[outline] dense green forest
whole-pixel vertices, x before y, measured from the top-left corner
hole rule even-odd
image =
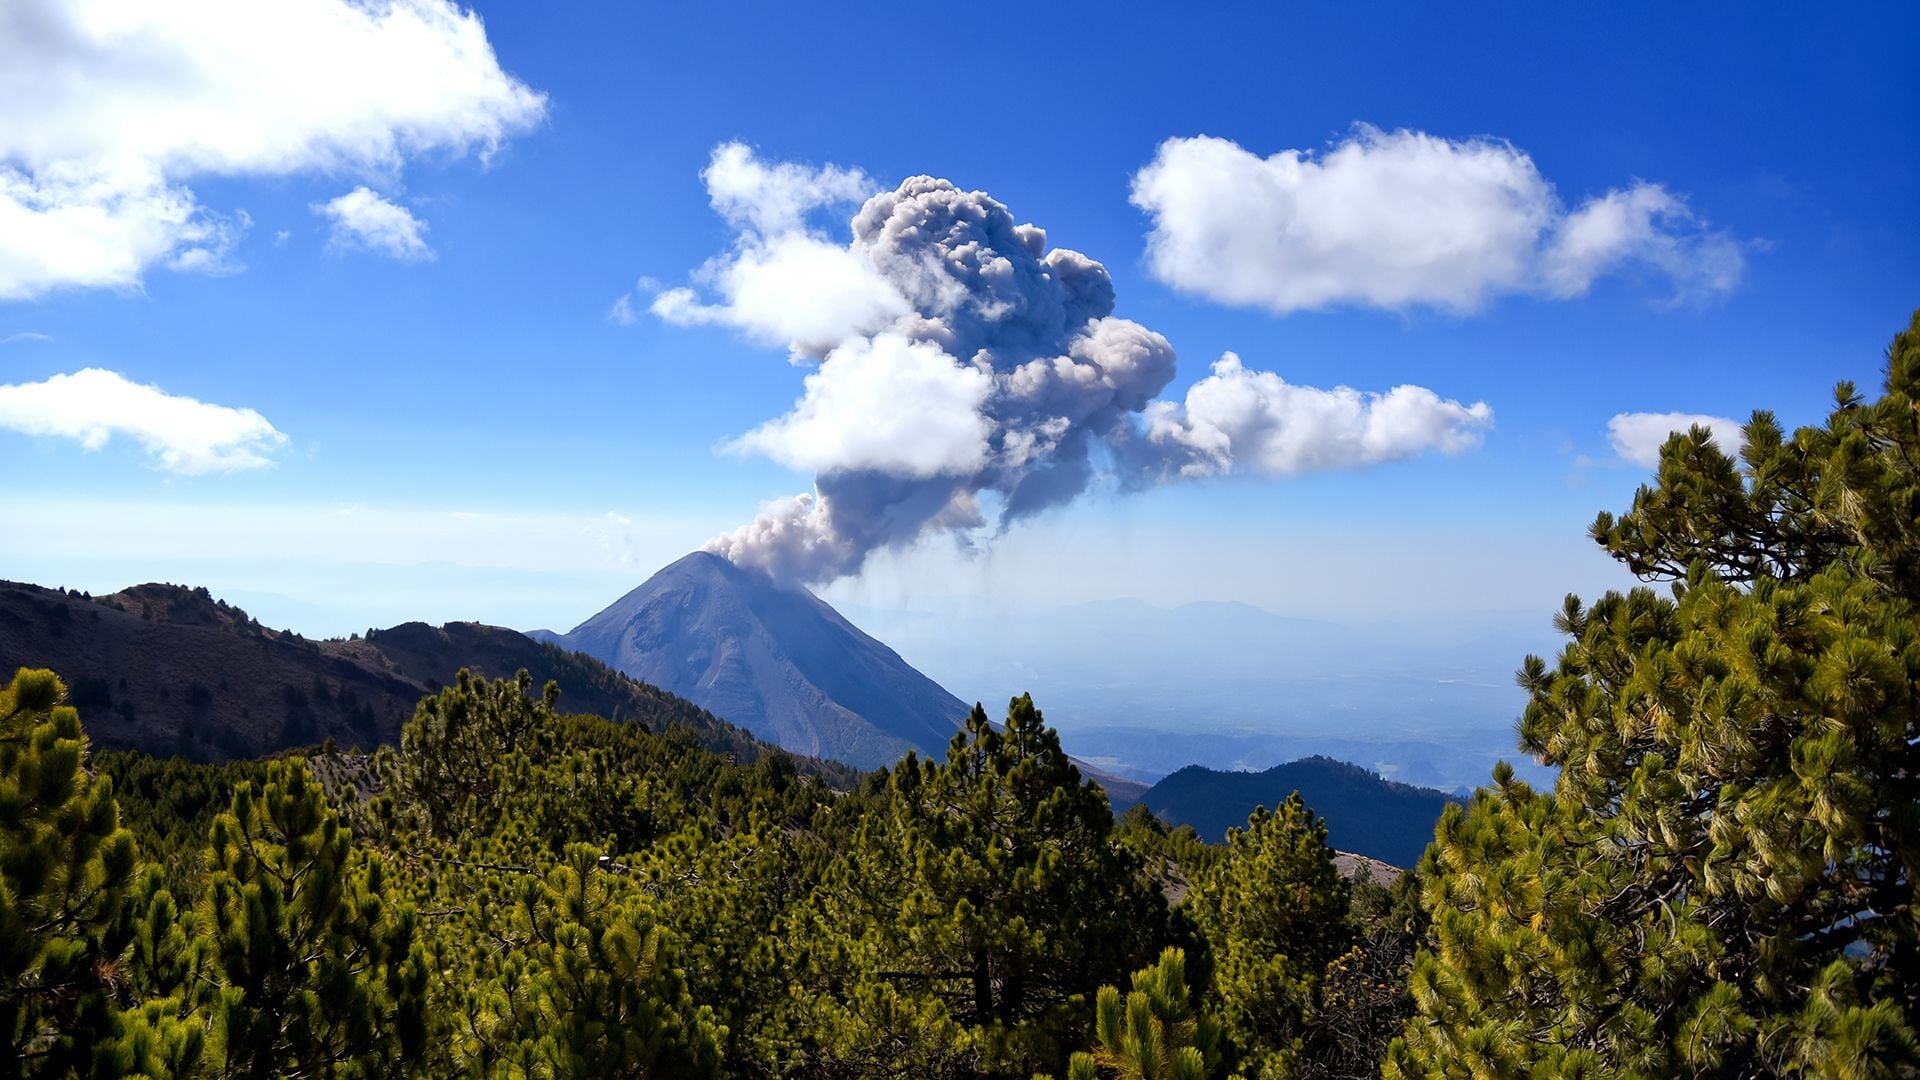
[[[1117,821],[1099,787],[1083,782],[1031,700],[1016,699],[998,724],[977,708],[941,761],[911,756],[840,791],[777,752],[738,765],[670,732],[559,711],[555,687],[466,677],[422,701],[395,747],[213,765],[87,750],[82,718],[53,672],[22,670],[0,696],[0,1074],[25,1076],[1064,1077],[1900,1077],[1920,1071],[1920,760],[1920,314],[1889,350],[1885,395],[1871,402],[1843,384],[1826,423],[1788,434],[1756,412],[1737,462],[1697,429],[1666,444],[1657,476],[1622,517],[1600,516],[1594,538],[1652,586],[1564,607],[1560,656],[1524,661],[1520,749],[1560,769],[1552,790],[1533,790],[1502,768],[1468,805],[1446,808],[1426,856],[1392,891],[1342,879],[1317,818],[1297,797],[1255,815],[1215,846],[1136,809]]]

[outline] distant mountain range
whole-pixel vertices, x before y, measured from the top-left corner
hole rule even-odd
[[[1431,842],[1436,822],[1452,797],[1441,791],[1398,783],[1353,765],[1323,757],[1312,757],[1255,772],[1220,771],[1199,766],[1182,768],[1149,788],[1140,801],[1168,823],[1191,825],[1206,841],[1219,842],[1229,828],[1243,827],[1256,805],[1273,809],[1297,790],[1309,807],[1326,821],[1329,846],[1405,868],[1414,866]]]
[[[50,667],[64,678],[96,744],[205,759],[251,756],[327,740],[366,747],[395,741],[419,699],[448,683],[462,666],[496,678],[526,668],[536,683],[559,682],[562,708],[683,731],[709,749],[750,761],[772,744],[820,761],[805,766],[842,786],[858,775],[831,761],[867,768],[891,764],[909,749],[942,756],[968,706],[803,588],[784,586],[713,554],[683,557],[569,633],[521,632],[477,623],[408,623],[349,639],[314,640],[269,628],[202,589],[148,583],[101,598],[0,581],[0,673],[19,666]],[[1227,772],[1190,765],[1148,787],[1079,761],[1081,772],[1103,785],[1118,807],[1140,800],[1162,818],[1218,841],[1258,805],[1273,807],[1296,789],[1327,822],[1333,847],[1404,867],[1418,861],[1449,795],[1392,781],[1330,758],[1313,757],[1257,772]]]
[[[516,630],[459,621],[438,628],[414,621],[349,640],[314,640],[266,627],[202,589],[148,583],[101,598],[0,581],[0,673],[24,666],[51,668],[63,678],[95,744],[204,759],[244,757],[326,740],[366,747],[395,741],[418,701],[451,681],[462,666],[495,678],[527,669],[537,685],[558,681],[563,709],[646,723],[653,729],[681,728],[704,747],[751,761],[764,747],[747,733],[691,702],[629,678],[586,656],[533,641]],[[835,767],[838,782],[853,775]]]
[[[45,666],[61,674],[98,744],[208,760],[250,756],[327,740],[365,747],[394,741],[420,698],[441,688],[462,666],[496,678],[526,668],[537,683],[558,681],[564,709],[687,729],[701,745],[749,761],[768,743],[833,765],[836,782],[854,776],[843,768],[889,766],[910,749],[941,757],[969,707],[803,588],[784,587],[715,555],[697,552],[669,566],[567,635],[456,621],[437,628],[417,621],[347,639],[316,640],[268,627],[202,589],[149,583],[100,597],[0,581],[0,667]],[[1146,786],[1079,763],[1122,806],[1138,798]]]

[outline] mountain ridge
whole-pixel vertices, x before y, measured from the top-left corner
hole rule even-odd
[[[1311,809],[1326,822],[1329,846],[1404,868],[1416,865],[1433,836],[1434,826],[1448,803],[1460,801],[1446,792],[1395,782],[1357,765],[1318,755],[1256,771],[1225,771],[1192,764],[1166,776],[1147,790],[1140,801],[1163,820],[1175,825],[1191,825],[1204,840],[1219,842],[1229,828],[1243,827],[1255,806],[1275,807],[1297,790]]]
[[[271,629],[204,589],[150,582],[101,597],[0,580],[0,668],[45,667],[63,677],[96,745],[208,760],[240,758],[330,739],[363,747],[394,742],[419,700],[448,684],[462,667],[490,677],[508,677],[524,667],[538,684],[558,682],[563,711],[595,713],[616,720],[641,720],[654,730],[682,728],[701,746],[749,762],[767,749],[746,732],[694,704],[608,668],[589,657],[531,639],[515,630],[473,622],[408,622],[361,637],[318,640]],[[809,770],[831,773],[835,784],[851,784],[853,774],[842,766],[807,763]]]

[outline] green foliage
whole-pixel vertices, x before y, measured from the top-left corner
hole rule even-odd
[[[1695,432],[1664,447],[1657,487],[1642,490],[1625,519],[1600,518],[1594,535],[1638,573],[1676,578],[1670,599],[1643,588],[1586,606],[1570,598],[1558,624],[1570,639],[1554,667],[1530,657],[1519,679],[1532,697],[1521,725],[1521,746],[1562,771],[1552,792],[1536,792],[1502,769],[1466,810],[1447,813],[1425,864],[1433,946],[1419,958],[1411,989],[1419,1011],[1391,1056],[1389,1077],[1512,1075],[1867,1077],[1913,1075],[1920,1003],[1920,915],[1913,888],[1920,859],[1920,569],[1915,496],[1920,487],[1920,314],[1890,350],[1886,396],[1869,404],[1844,384],[1827,424],[1784,438],[1768,414],[1755,413],[1741,469]]]
[[[799,1033],[792,1027],[795,1010],[787,989],[802,977],[800,942],[789,940],[784,924],[803,908],[832,853],[819,835],[783,824],[763,822],[722,836],[695,826],[656,845],[636,868],[644,891],[659,901],[659,914],[681,943],[679,955],[694,999],[715,1009],[727,1029],[727,1072],[731,1075],[775,1073],[798,1053]]]
[[[112,1028],[111,993],[117,958],[126,941],[126,896],[137,869],[133,837],[120,826],[111,781],[89,776],[85,769],[87,745],[76,710],[61,703],[66,689],[50,671],[21,669],[0,695],[0,1075],[59,1076],[78,1070]]]
[[[1641,488],[1624,518],[1601,513],[1593,527],[1594,538],[1639,575],[1684,580],[1700,562],[1711,577],[1736,584],[1760,580],[1803,581],[1837,565],[1908,601],[1920,601],[1920,311],[1889,346],[1883,397],[1868,403],[1849,381],[1835,387],[1836,406],[1824,425],[1803,427],[1787,438],[1770,412],[1756,411],[1745,429],[1744,467],[1719,452],[1703,429],[1672,436],[1663,448],[1656,485]]]
[[[1115,827],[1115,842],[1133,854],[1150,880],[1159,882],[1170,903],[1177,903],[1189,894],[1193,882],[1217,865],[1223,856],[1221,846],[1207,844],[1190,825],[1170,827],[1142,803],[1136,803],[1123,814]]]
[[[493,973],[473,995],[459,1053],[470,1071],[492,1075],[555,1077],[687,1078],[718,1077],[724,1032],[708,1008],[693,1004],[681,973],[672,966],[673,945],[650,906],[626,875],[586,845],[573,845],[543,879],[525,878],[512,918],[510,944]]]
[[[1197,1012],[1186,978],[1184,952],[1169,946],[1155,965],[1132,975],[1132,990],[1123,997],[1117,986],[1102,986],[1096,1001],[1096,1049],[1073,1054],[1067,1073],[1069,1080],[1094,1080],[1103,1076],[1123,1080],[1203,1080],[1220,1075],[1219,1031],[1215,1022]]]
[[[1242,1070],[1252,1077],[1290,1076],[1315,1030],[1319,981],[1328,964],[1345,951],[1350,939],[1348,885],[1334,867],[1323,824],[1294,793],[1274,813],[1257,807],[1245,829],[1229,830],[1223,858],[1202,876],[1188,902],[1200,929],[1214,949],[1214,983],[1227,1036],[1238,1053]]]
[[[734,765],[675,732],[560,713],[524,674],[509,681],[466,676],[422,702],[399,745],[369,756],[327,748],[303,758],[205,765],[133,754],[107,755],[104,768],[126,785],[130,830],[113,830],[107,781],[92,782],[92,815],[110,834],[130,835],[151,855],[139,866],[130,840],[111,912],[96,919],[88,953],[99,984],[59,1066],[42,1071],[159,1078],[325,1074],[334,1076],[1029,1077],[1035,1070],[1144,1077],[1218,1076],[1229,1048],[1218,1026],[1211,955],[1240,947],[1221,918],[1210,941],[1195,926],[1196,905],[1169,911],[1194,880],[1236,897],[1225,868],[1338,891],[1317,825],[1298,805],[1283,810],[1299,835],[1256,819],[1239,856],[1138,811],[1118,829],[1099,787],[1084,783],[1037,711],[1024,697],[994,726],[977,708],[941,763],[910,758],[840,794],[776,751]],[[1347,933],[1343,914],[1322,912],[1338,929],[1301,927],[1330,940]],[[1287,940],[1288,957],[1326,950]]]
[[[862,822],[846,858],[828,871],[809,925],[819,1000],[815,1022],[826,1032],[821,1053],[850,1075],[1029,1075],[1037,1068],[1057,1068],[1078,1037],[1087,1004],[1101,983],[1116,980],[1155,953],[1169,932],[1164,901],[1142,876],[1131,853],[1113,843],[1111,810],[1098,786],[1083,783],[1029,697],[1013,700],[1004,726],[996,729],[977,706],[939,764],[909,755],[889,777],[885,805]]]
[[[120,966],[126,991],[121,1000],[135,1003],[116,1018],[114,1038],[101,1044],[95,1070],[102,1075],[140,1075],[161,1078],[200,1076],[206,1061],[208,1030],[205,1015],[219,981],[211,942],[197,931],[193,914],[180,912],[159,868],[148,864],[136,884],[129,905],[134,930]]]
[[[513,768],[529,759],[540,759],[553,742],[559,686],[548,682],[537,700],[527,694],[532,681],[524,670],[513,680],[487,681],[460,670],[455,685],[421,701],[402,732],[398,789],[423,818],[432,833],[494,830],[505,801],[504,790],[514,783]]]
[[[157,758],[139,752],[109,751],[92,754],[92,765],[100,776],[111,779],[124,826],[132,833],[142,859],[157,865],[174,896],[197,896],[203,891],[208,870],[206,842],[214,819],[229,809],[234,788],[241,782],[264,783],[268,762],[257,760],[239,760],[210,765],[177,758]]]
[[[211,833],[212,869],[207,888],[207,928],[221,985],[212,1003],[214,1063],[222,1072],[256,1075],[382,1075],[423,1050],[426,963],[414,946],[415,912],[409,904],[394,901],[382,859],[359,850],[303,764],[274,763],[261,790],[245,783],[235,790],[230,812],[216,819]]]
[[[730,764],[673,733],[554,712],[551,690],[534,699],[526,677],[489,682],[464,675],[422,704],[397,753],[378,756],[359,771],[339,765],[339,782],[378,792],[363,810],[369,836],[410,868],[406,879],[427,918],[424,933],[438,978],[431,987],[430,1021],[446,1029],[432,1041],[437,1070],[566,1072],[566,1061],[632,1056],[623,1040],[662,1040],[661,1070],[705,1068],[709,1042],[730,1075],[751,1074],[791,1044],[778,1013],[787,1006],[782,971],[790,951],[778,948],[772,927],[811,890],[824,847],[794,838],[831,794],[782,752],[763,752],[750,767]],[[631,932],[657,963],[634,968],[604,944],[608,931]],[[631,1018],[595,1035],[561,1022],[615,1004]],[[570,867],[584,899],[559,907],[553,874]],[[581,870],[580,851],[605,852],[594,875]],[[528,952],[538,948],[542,963],[529,967]],[[626,986],[644,968],[643,987]]]

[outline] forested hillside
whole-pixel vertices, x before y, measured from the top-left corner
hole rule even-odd
[[[683,699],[621,674],[592,659],[499,627],[457,621],[438,628],[414,621],[349,639],[316,640],[269,628],[201,588],[149,584],[98,597],[0,581],[0,664],[53,669],[68,683],[70,702],[84,711],[90,736],[97,745],[211,760],[250,756],[330,741],[363,748],[394,742],[422,696],[436,692],[463,668],[498,678],[526,669],[538,684],[556,680],[564,689],[563,708],[620,720],[639,720],[658,731],[680,728],[703,746],[750,762],[765,746],[740,729]],[[841,766],[824,765],[841,787],[858,774]]]
[[[1323,757],[1312,757],[1259,771],[1233,772],[1188,766],[1159,781],[1141,797],[1142,804],[1171,824],[1192,826],[1204,839],[1219,843],[1230,828],[1242,826],[1256,806],[1276,807],[1295,791],[1326,821],[1329,842],[1337,849],[1371,857],[1403,868],[1415,864],[1433,838],[1433,825],[1452,799],[1443,792],[1396,783],[1359,767]]]
[[[1753,414],[1737,464],[1701,428],[1667,441],[1655,483],[1592,529],[1604,549],[1661,586],[1564,604],[1560,656],[1523,661],[1520,748],[1560,771],[1551,789],[1533,789],[1503,768],[1465,805],[1447,806],[1424,858],[1390,890],[1341,878],[1323,824],[1296,795],[1213,844],[1138,807],[1117,822],[1102,791],[1084,782],[1029,698],[1014,699],[1000,725],[976,708],[940,759],[909,755],[842,794],[779,753],[740,763],[648,726],[568,713],[554,685],[465,675],[419,702],[395,747],[213,765],[91,751],[72,691],[50,671],[22,670],[0,694],[0,1076],[1003,1077],[1109,1078],[1912,1077],[1920,1067],[1920,476],[1920,313],[1890,349],[1886,394],[1872,402],[1843,384],[1827,422],[1786,435],[1767,412]]]
[[[1208,977],[1207,933],[1223,941],[1264,905],[1316,934],[1284,968],[1291,1021],[1267,1033],[1248,1025],[1236,1053],[1344,1058],[1344,1044],[1306,1019],[1320,982],[1372,995],[1391,1018],[1399,991],[1377,993],[1357,974],[1411,953],[1412,899],[1341,879],[1316,821],[1296,800],[1222,850],[1138,814],[1117,825],[1099,788],[1083,783],[1030,702],[1016,701],[1000,726],[976,710],[942,762],[909,758],[839,795],[777,753],[745,766],[634,724],[559,712],[555,689],[466,676],[420,703],[397,748],[211,765],[125,752],[96,754],[89,770],[78,715],[51,674],[23,672],[0,700],[0,761],[31,795],[8,824],[10,925],[40,927],[6,973],[12,1061],[25,1073],[347,1075],[741,1076],[804,1075],[1020,1076],[1063,1069],[1090,1037],[1096,993],[1153,963]],[[1248,994],[1281,974],[1268,957],[1250,960]],[[1288,877],[1252,873],[1259,859],[1286,867]]]

